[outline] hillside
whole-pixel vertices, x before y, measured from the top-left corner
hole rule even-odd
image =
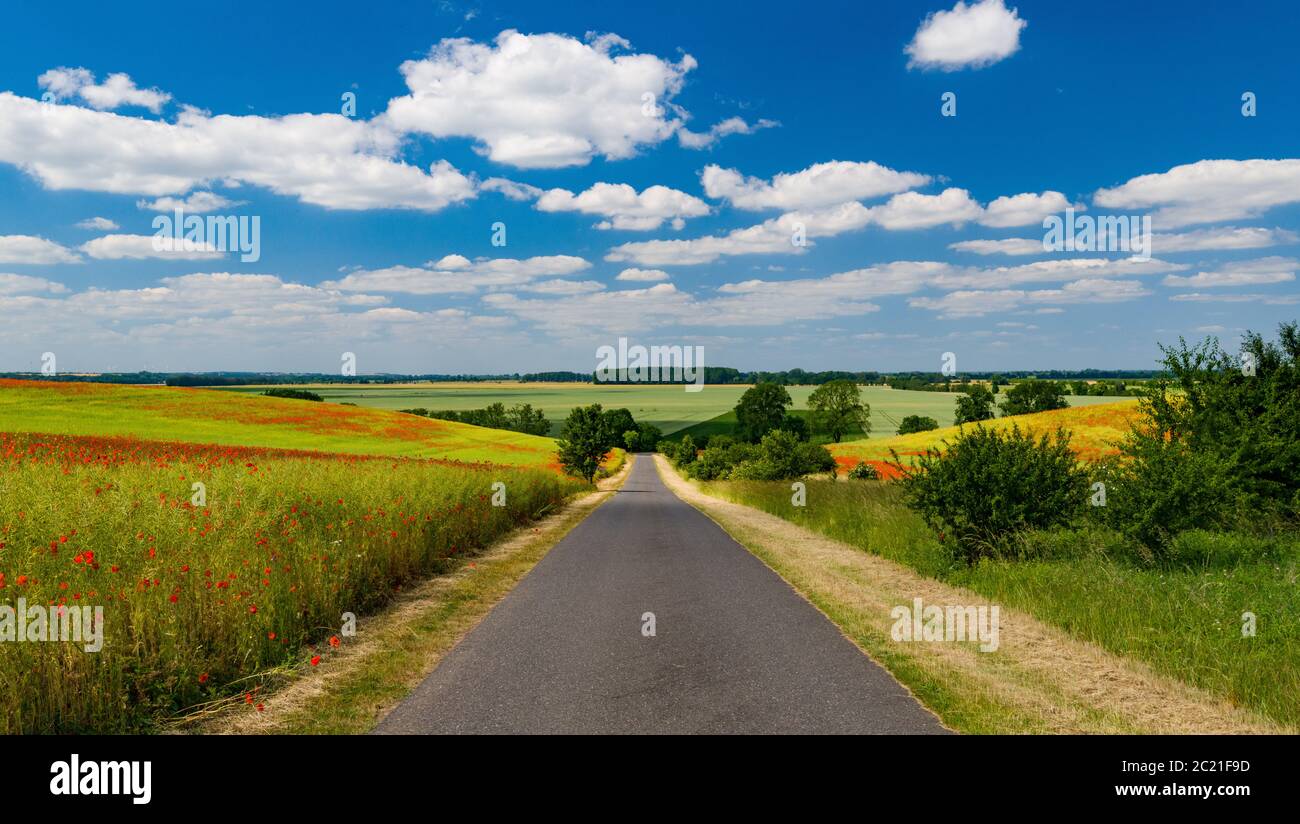
[[[549,438],[428,419],[385,410],[200,389],[8,380],[0,380],[0,431],[76,435],[129,436],[155,440],[376,455],[448,459],[469,462],[489,462],[519,466],[546,466],[554,463],[555,443]]]

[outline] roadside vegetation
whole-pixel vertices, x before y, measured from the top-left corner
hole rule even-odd
[[[20,603],[60,610],[102,607],[102,649],[93,653],[61,643],[5,643],[0,646],[0,687],[7,697],[0,733],[119,733],[152,731],[167,720],[209,705],[243,702],[256,713],[263,682],[329,664],[331,655],[349,642],[346,613],[361,616],[383,607],[404,588],[455,567],[504,534],[558,507],[569,495],[590,488],[548,469],[109,438],[0,434],[0,602],[16,610]],[[17,626],[5,616],[0,633],[16,635]]]
[[[965,426],[907,455],[896,448],[885,466],[896,481],[871,480],[867,469],[849,483],[810,479],[805,506],[794,506],[788,485],[737,479],[705,485],[707,492],[755,507],[1029,614],[1116,653],[1145,661],[1158,670],[1287,724],[1300,725],[1300,604],[1293,595],[1300,570],[1300,335],[1295,324],[1283,324],[1274,343],[1248,333],[1239,354],[1227,352],[1213,339],[1191,346],[1182,341],[1163,350],[1167,378],[1150,382],[1127,430],[1105,450],[1079,450],[1067,427],[1022,429],[1020,423],[1038,418],[1063,423],[1084,410],[1061,410]],[[1050,390],[1026,381],[1022,399],[1028,404],[1054,403]]]

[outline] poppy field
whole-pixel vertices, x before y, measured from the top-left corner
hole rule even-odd
[[[418,417],[388,410],[179,387],[50,382],[0,379],[0,431],[21,431],[71,435],[126,435],[153,440],[313,450],[338,453],[434,458],[528,466],[559,466],[554,463],[555,445],[553,439]]]
[[[88,653],[75,644],[33,641],[0,644],[0,689],[7,698],[0,733],[116,733],[150,731],[180,716],[234,703],[259,712],[261,686],[277,676],[328,665],[332,651],[349,642],[347,614],[362,615],[381,607],[406,585],[449,569],[505,533],[561,504],[586,485],[543,467],[145,440],[134,437],[0,433],[0,605],[30,604],[49,609],[102,605],[102,650]]]

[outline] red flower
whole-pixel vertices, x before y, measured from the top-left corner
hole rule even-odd
[[[273,631],[269,632],[268,633],[268,639],[271,640],[275,640],[277,634]]]
[[[168,599],[171,603],[177,603],[179,597],[175,594],[171,594]]]
[[[206,683],[209,677],[209,674],[205,672],[205,673],[199,675],[198,680],[200,684]]]
[[[311,658],[310,662],[312,667],[318,666],[320,662],[321,658],[319,655],[316,655]]]
[[[340,640],[337,636],[333,636],[329,639],[329,643],[331,646],[336,648],[340,646]]]
[[[257,611],[257,607],[254,605],[250,605],[248,610],[250,614],[255,614]]]

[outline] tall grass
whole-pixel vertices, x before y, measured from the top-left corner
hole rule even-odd
[[[363,614],[383,605],[403,585],[446,569],[509,530],[539,515],[585,485],[549,471],[454,463],[106,439],[0,435],[0,603],[16,606],[20,597],[29,605],[103,607],[103,650],[93,654],[70,642],[0,642],[0,689],[6,701],[0,732],[128,732],[152,729],[159,720],[212,700],[252,691],[260,676],[282,669],[327,663],[332,643],[345,643],[343,613]],[[493,506],[493,483],[504,482],[504,506]],[[202,483],[206,499],[195,506],[195,483]]]
[[[755,507],[825,535],[901,563],[931,577],[976,591],[994,602],[1023,611],[1115,653],[1141,659],[1161,671],[1288,724],[1300,724],[1300,539],[1285,533],[1264,538],[1235,533],[1188,532],[1178,536],[1170,554],[1176,561],[1159,565],[1143,562],[1141,551],[1115,532],[1095,527],[1024,533],[1012,546],[1013,557],[985,560],[971,566],[961,563],[916,514],[904,507],[898,488],[890,483],[807,481],[807,506],[793,507],[789,484],[778,482],[718,482],[704,485],[708,493]],[[1256,616],[1256,636],[1243,638],[1243,616],[1248,611]]]

